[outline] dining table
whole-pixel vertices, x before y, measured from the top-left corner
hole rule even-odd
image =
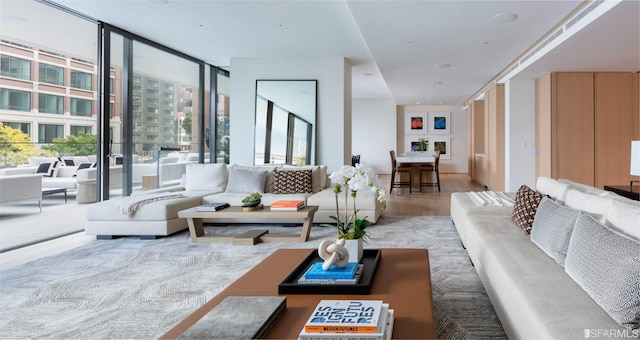
[[[410,166],[411,170],[412,184],[411,182],[412,191],[416,189],[420,192],[420,166],[430,164],[435,165],[436,156],[435,152],[425,151],[424,152],[418,151],[412,151],[399,155],[401,156],[396,157],[396,163],[399,165]]]

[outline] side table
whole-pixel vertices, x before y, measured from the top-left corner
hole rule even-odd
[[[640,201],[640,184],[632,187],[629,185],[605,185],[604,190],[610,191],[625,197],[633,200]]]

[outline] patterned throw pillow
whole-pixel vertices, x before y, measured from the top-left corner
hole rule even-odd
[[[518,190],[516,194],[516,199],[512,215],[512,220],[517,224],[528,234],[531,232],[532,227],[537,208],[543,196],[539,193],[525,185],[522,185]]]
[[[274,173],[274,194],[308,193],[312,193],[312,170],[282,170],[276,169]]]
[[[547,197],[543,197],[537,209],[531,231],[531,241],[535,244],[548,255],[554,259],[559,265],[564,266],[568,246],[575,222],[580,211],[559,204]]]
[[[638,329],[640,325],[640,254],[640,243],[614,231],[599,222],[587,213],[581,212],[578,216],[570,240],[565,263],[565,272],[596,302],[619,324],[628,329]]]

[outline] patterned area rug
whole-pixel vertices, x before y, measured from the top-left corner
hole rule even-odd
[[[157,338],[278,248],[315,248],[322,239],[335,237],[335,229],[313,227],[309,243],[273,243],[250,246],[233,246],[225,243],[193,244],[186,231],[159,240],[140,240],[136,238],[124,238],[102,241],[5,270],[0,273],[0,338],[150,339]],[[507,338],[474,268],[471,264],[449,217],[382,217],[377,224],[369,228],[370,239],[365,248],[429,248],[437,335],[441,339]],[[207,227],[205,232],[232,233],[262,226],[224,227]],[[293,227],[270,227],[271,232],[291,232]]]

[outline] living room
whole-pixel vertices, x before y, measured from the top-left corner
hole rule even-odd
[[[629,96],[631,104],[630,109],[624,108],[629,115],[617,120],[619,124],[613,128],[626,129],[614,137],[624,139],[626,143],[616,147],[615,157],[625,164],[614,166],[619,172],[613,177],[599,178],[594,174],[587,183],[580,178],[580,182],[603,189],[600,184],[627,184],[629,180],[639,178],[630,176],[628,169],[630,146],[630,140],[640,140],[640,115],[638,111],[639,101],[638,58],[624,53],[630,48],[638,51],[637,33],[632,29],[623,30],[632,37],[620,40],[603,38],[590,42],[604,50],[616,50],[627,63],[618,63],[615,69],[612,60],[605,61],[608,67],[598,64],[591,67],[562,61],[563,68],[543,69],[544,57],[540,59],[533,58],[526,62],[518,55],[528,48],[535,49],[535,42],[554,25],[550,25],[515,54],[511,54],[507,62],[488,66],[491,70],[475,85],[441,102],[426,95],[425,87],[434,93],[449,91],[449,81],[424,77],[424,84],[416,92],[424,91],[418,95],[401,97],[393,73],[389,61],[380,56],[379,65],[374,67],[356,58],[306,54],[302,57],[274,57],[267,53],[260,56],[232,56],[227,64],[209,64],[229,67],[230,72],[219,85],[225,87],[226,97],[218,102],[232,119],[228,132],[229,141],[228,164],[254,165],[254,150],[255,144],[253,132],[247,132],[255,121],[256,81],[262,79],[315,79],[318,84],[317,119],[315,163],[326,165],[330,172],[350,163],[352,155],[360,155],[363,163],[385,179],[385,187],[391,170],[388,151],[395,150],[400,154],[410,150],[412,139],[420,134],[409,134],[407,120],[414,116],[430,117],[429,113],[440,112],[448,113],[450,132],[446,135],[449,158],[441,162],[442,181],[445,187],[441,194],[434,191],[410,195],[403,191],[399,193],[395,190],[390,200],[397,208],[390,207],[383,215],[381,226],[386,226],[388,222],[402,222],[396,219],[402,215],[429,215],[449,217],[450,194],[459,191],[481,191],[485,185],[488,189],[510,192],[516,192],[523,183],[535,189],[538,177],[567,178],[562,171],[554,172],[558,163],[549,157],[549,167],[538,168],[540,156],[547,157],[553,147],[539,144],[537,131],[545,131],[535,128],[539,114],[535,106],[541,102],[536,99],[536,87],[540,78],[555,72],[571,71],[628,73],[630,87]],[[487,126],[496,127],[488,122],[493,107],[484,106],[484,102],[489,102],[487,94],[495,84],[505,83],[502,115],[503,133],[498,148],[504,150],[503,158],[497,164],[505,172],[500,176],[483,177],[482,168],[476,161],[476,157],[494,159],[491,154],[489,137],[501,135],[491,130],[485,130],[482,143],[478,143],[472,138],[478,133],[474,128],[482,130]],[[605,2],[590,12],[593,27],[586,25],[584,34],[602,30],[603,21],[616,21],[625,28],[638,28],[637,2]],[[158,331],[147,333],[138,333],[124,326],[127,320],[119,319],[112,324],[110,331],[103,329],[91,336],[96,338],[111,337],[130,337],[133,333],[145,337],[157,337],[168,330],[158,321]],[[339,3],[351,8],[363,32],[372,45],[368,47],[374,56],[379,53],[377,40],[370,36],[373,32],[361,15],[366,9],[356,2]],[[377,77],[387,79],[388,84],[377,90],[383,93],[382,97],[364,94],[358,84]],[[568,47],[557,46],[555,53],[562,54],[573,48],[573,53],[584,54],[594,48],[584,46],[566,37]],[[188,303],[190,307],[204,302],[230,282],[218,281],[213,292],[203,288],[204,293]],[[201,148],[204,142],[204,128],[197,127],[188,144],[195,148]],[[376,235],[378,239],[370,246],[400,246],[400,243],[383,242],[384,238],[395,238],[392,233]],[[435,249],[440,246],[433,241],[440,240],[437,234],[422,235],[431,239],[432,243],[414,243],[408,245]],[[171,9],[176,4],[170,1],[162,1],[161,6],[149,3],[150,12]],[[123,137],[116,134],[115,153],[128,153]],[[131,194],[126,190],[141,190],[133,186],[129,188],[119,187],[109,193],[114,200],[117,196]],[[98,117],[71,117],[92,126],[96,132]],[[142,29],[137,30],[116,22],[104,19],[108,23],[127,29],[134,33],[149,37]],[[431,73],[438,73],[449,68],[458,66],[458,62],[448,61],[453,65],[434,67],[429,66]],[[18,115],[2,108],[2,121],[14,121]],[[207,156],[220,157],[216,152],[210,153],[206,149],[196,153],[200,163]],[[474,122],[480,108],[487,119],[487,125]],[[99,19],[97,12],[83,11],[84,4],[78,3],[76,10]],[[149,245],[138,240],[122,240],[132,247]],[[596,154],[595,145],[605,145],[601,137],[595,138],[594,146],[587,156]],[[454,228],[445,233],[451,240],[458,237]],[[443,278],[442,274],[435,273],[432,266],[432,279],[436,286],[436,280]],[[479,280],[480,288],[472,293],[486,300],[488,295],[477,293],[483,289]],[[415,48],[416,44],[404,43],[398,50]],[[103,155],[111,155],[111,149],[102,148],[97,151]],[[250,254],[256,259],[263,258],[263,254],[250,250]],[[106,242],[95,253],[107,251],[109,247]],[[439,317],[452,317],[441,307]],[[422,207],[410,213],[406,205]],[[313,235],[315,241],[327,235],[321,233]],[[443,136],[429,135],[433,146],[434,141]],[[581,6],[576,2],[572,8],[587,8],[586,3]],[[601,173],[595,163],[590,166],[596,173]],[[313,247],[314,243],[298,245],[293,247]],[[389,227],[389,231],[401,232],[402,228]],[[37,333],[46,336],[61,337],[59,334]],[[73,2],[58,1],[59,3],[73,7]],[[579,35],[574,27],[567,35]],[[488,41],[489,45],[496,44],[496,49],[500,49],[498,42]],[[194,92],[192,98],[206,99]],[[238,252],[230,247],[223,247],[228,252]],[[252,267],[248,264],[243,264],[241,271]],[[143,306],[132,313],[144,313]],[[446,337],[456,337],[448,333],[437,333]],[[456,257],[465,250],[456,248]],[[68,333],[72,338],[84,333]],[[14,328],[14,335],[25,334]],[[418,54],[428,55],[429,51],[422,50]],[[198,110],[198,104],[192,106],[194,111]],[[149,167],[155,167],[154,162],[149,162]],[[195,122],[193,126],[200,126],[201,122]],[[553,140],[551,136],[543,134],[549,140]],[[264,246],[267,252],[274,249]],[[499,30],[509,30],[500,25]],[[208,117],[202,123],[209,124]],[[63,205],[58,199],[55,205]],[[440,322],[452,322],[449,318]],[[112,79],[121,79],[118,74]],[[131,327],[143,328],[138,324]],[[566,58],[555,56],[556,60]],[[618,49],[618,44],[626,46]],[[150,29],[161,30],[156,26]],[[104,198],[105,191],[99,194]],[[73,191],[70,199],[75,198]],[[443,213],[429,214],[434,211]]]

